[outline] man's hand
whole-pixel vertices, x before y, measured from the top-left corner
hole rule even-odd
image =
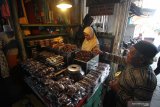
[[[110,88],[116,92],[118,92],[120,88],[118,79],[115,79],[109,82],[109,84]]]

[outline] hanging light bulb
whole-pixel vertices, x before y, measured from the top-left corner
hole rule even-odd
[[[65,10],[72,7],[72,5],[70,1],[71,0],[59,0],[58,5],[57,3],[56,7],[61,9],[64,10]]]

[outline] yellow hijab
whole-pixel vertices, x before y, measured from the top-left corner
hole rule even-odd
[[[88,40],[85,38],[84,42],[83,40],[82,48],[80,49],[87,51],[92,51],[94,48],[95,47],[100,44],[99,43],[99,42],[92,28],[93,27],[86,27],[83,32],[84,32],[89,35],[90,35],[91,39],[89,40]]]

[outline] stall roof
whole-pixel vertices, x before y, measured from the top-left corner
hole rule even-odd
[[[142,15],[145,16],[150,16],[154,14],[155,13],[155,9],[143,8],[137,6],[133,3],[131,3],[130,9],[130,13],[131,15],[142,16]]]
[[[130,8],[130,12],[132,15],[136,15],[139,16],[143,15],[142,10],[142,8],[137,6],[133,3],[132,2]]]

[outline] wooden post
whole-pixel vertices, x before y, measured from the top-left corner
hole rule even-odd
[[[16,38],[19,42],[21,46],[21,49],[23,49],[18,51],[21,51],[22,55],[22,60],[25,60],[26,58],[26,53],[24,45],[23,36],[19,22],[18,17],[18,13],[16,5],[17,7],[16,2],[16,0],[10,0],[11,3],[10,8],[12,15],[13,25],[15,32],[15,36]]]

